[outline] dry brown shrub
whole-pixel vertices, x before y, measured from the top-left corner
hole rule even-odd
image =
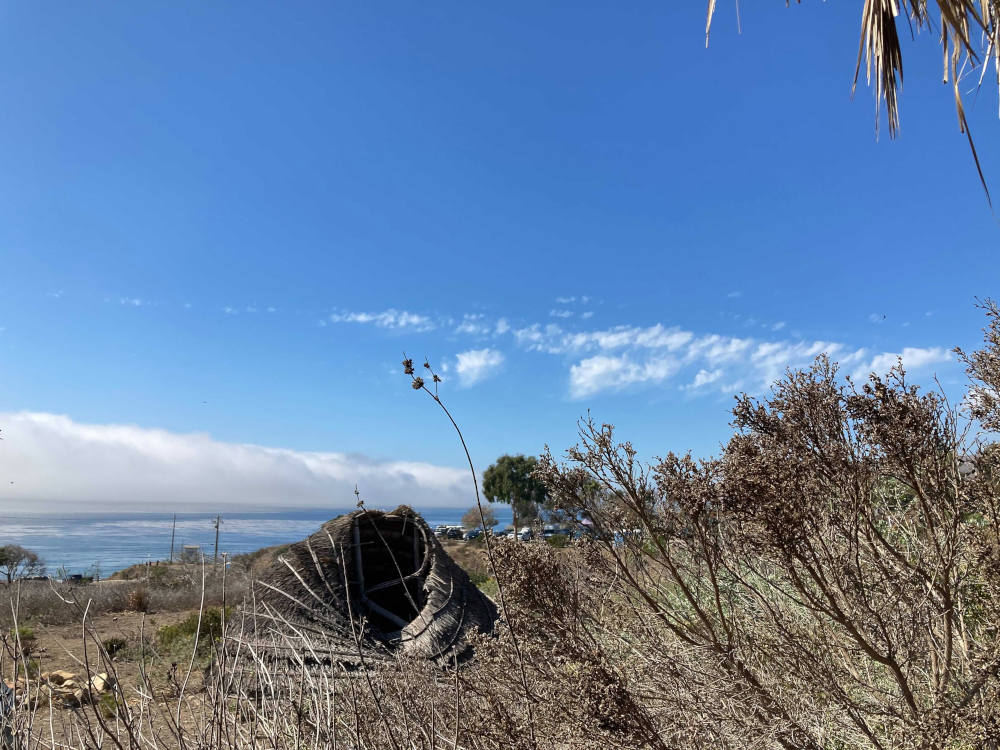
[[[149,611],[149,607],[150,599],[148,591],[143,587],[133,589],[129,594],[127,601],[127,606],[129,610],[144,613]]]

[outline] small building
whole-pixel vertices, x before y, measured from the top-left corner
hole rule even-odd
[[[201,554],[200,545],[183,545],[180,559],[182,562],[195,563],[199,562],[201,558]]]

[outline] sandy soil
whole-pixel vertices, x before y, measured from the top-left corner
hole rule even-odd
[[[67,625],[40,625],[33,628],[36,638],[31,650],[31,657],[38,660],[41,673],[59,669],[74,672],[83,672],[89,660],[91,671],[107,671],[101,665],[96,646],[92,639],[84,640],[82,624]],[[180,622],[189,615],[190,611],[176,612],[154,612],[146,614],[134,612],[101,614],[89,621],[90,629],[104,641],[114,638],[122,638],[131,645],[138,645],[143,634],[148,642],[160,627]],[[133,672],[138,675],[138,663],[115,657],[114,664],[124,676]]]

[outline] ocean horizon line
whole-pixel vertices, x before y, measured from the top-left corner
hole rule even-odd
[[[80,511],[57,513],[28,510],[0,515],[0,545],[17,544],[38,553],[51,575],[56,569],[78,574],[98,571],[103,576],[145,561],[167,560],[171,553],[171,542],[175,556],[183,546],[197,546],[210,555],[215,554],[215,519],[220,516],[218,553],[233,556],[300,540],[317,530],[324,522],[358,508],[354,507],[256,510],[146,511]],[[415,507],[417,511],[430,526],[459,524],[467,507]],[[512,515],[508,505],[491,505],[499,524],[511,524]],[[396,504],[389,508],[365,505],[371,509],[392,510]]]

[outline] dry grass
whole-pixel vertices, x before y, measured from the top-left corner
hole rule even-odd
[[[9,587],[0,586],[11,605],[0,608],[0,627],[11,628],[16,616],[19,621],[47,625],[61,625],[79,621],[82,609],[88,606],[91,616],[114,612],[139,611],[160,611],[173,612],[198,608],[202,600],[200,573],[197,566],[178,567],[167,575],[135,580],[110,580],[89,584],[59,584],[53,581],[21,581]],[[220,606],[224,596],[222,572],[206,574],[205,601],[214,606]],[[226,583],[230,597],[240,598],[245,594],[248,578],[239,572],[229,577]]]

